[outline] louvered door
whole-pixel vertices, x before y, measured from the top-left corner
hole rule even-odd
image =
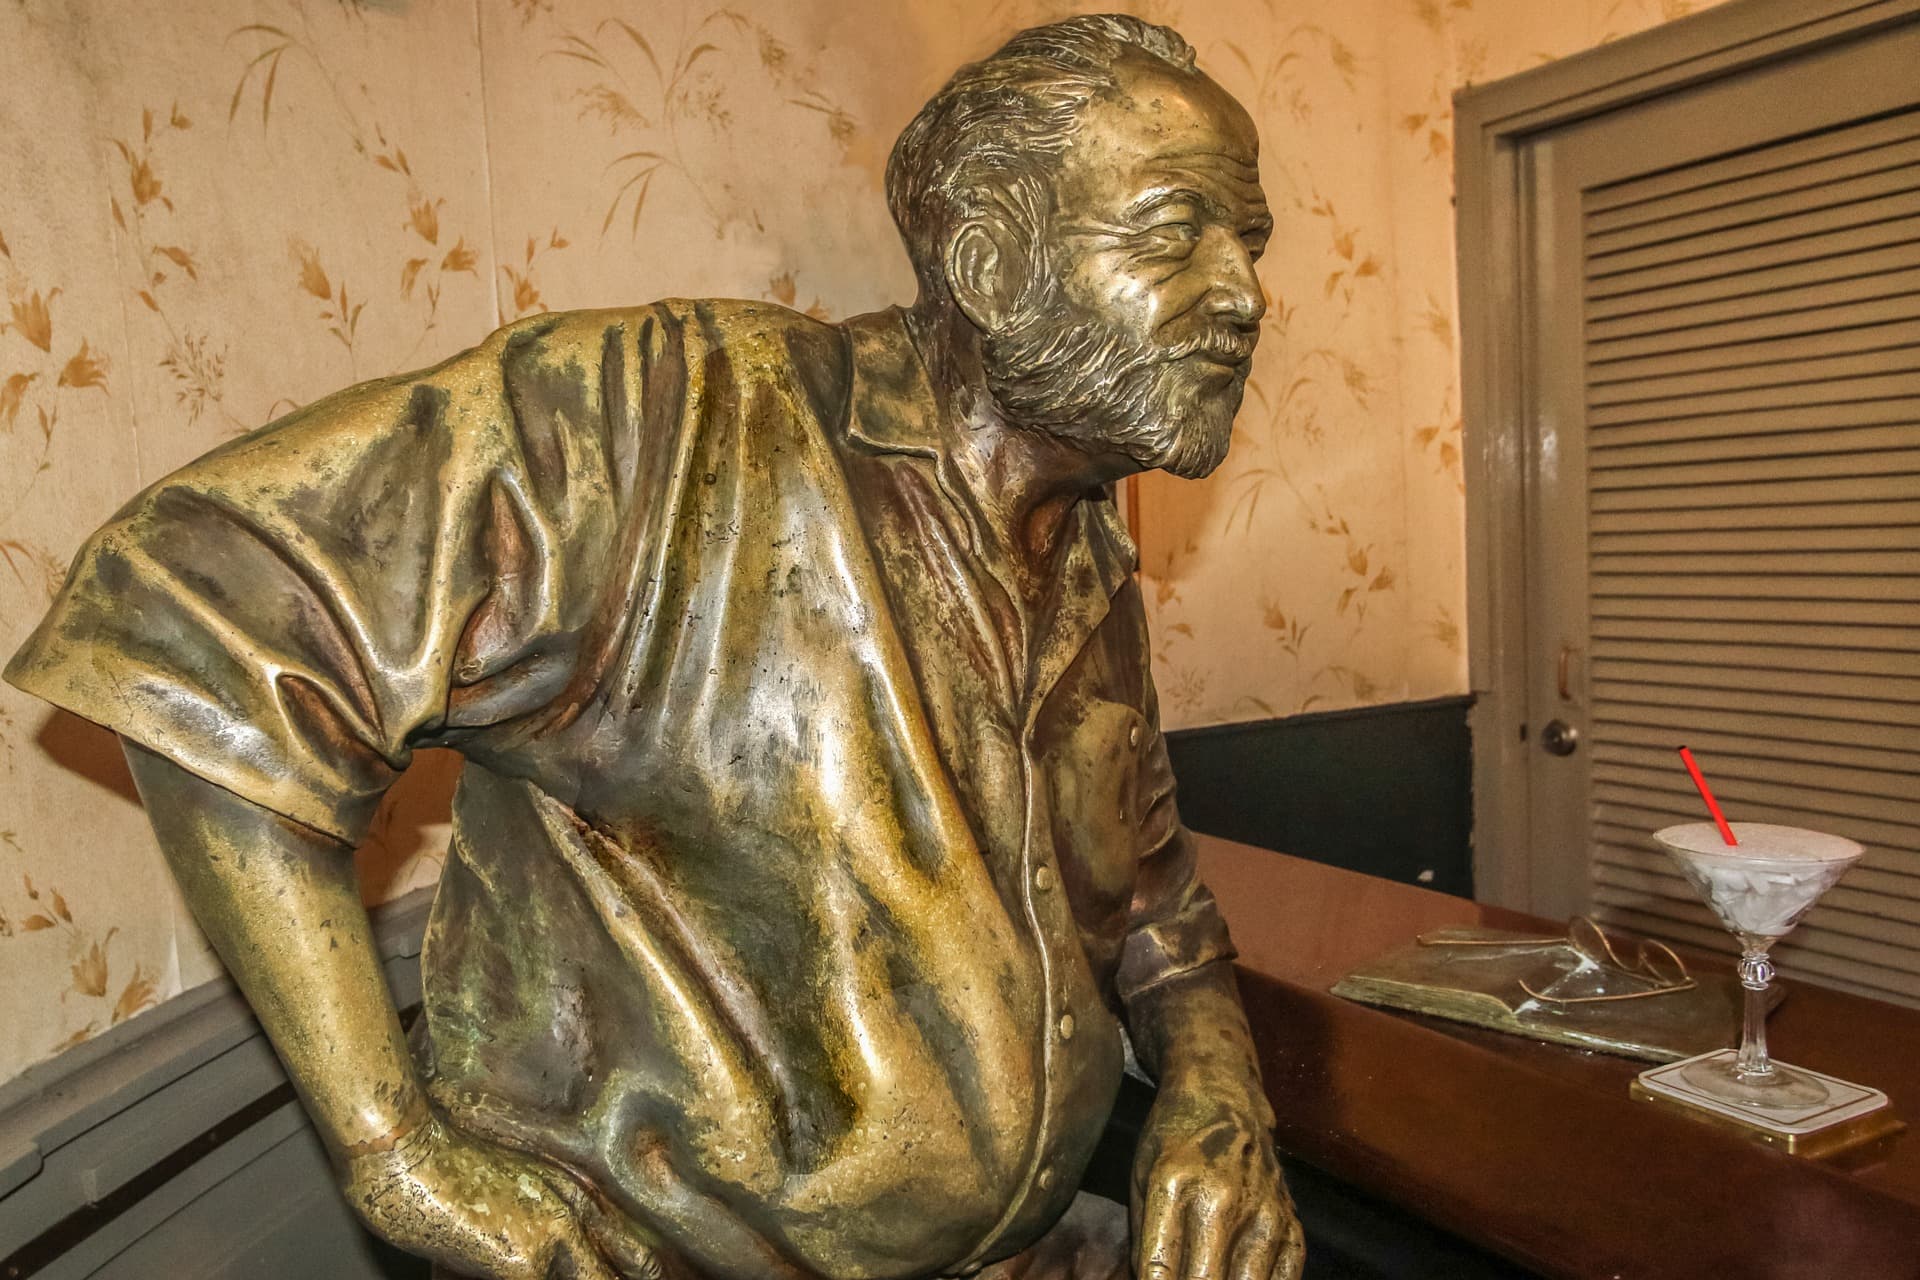
[[[1920,1004],[1920,43],[1909,32],[1587,125],[1541,147],[1533,174],[1542,185],[1538,365],[1548,456],[1533,460],[1540,503],[1529,548],[1533,633],[1541,641],[1532,703],[1578,727],[1578,752],[1535,765],[1536,834],[1561,850],[1585,846],[1568,903],[1634,930],[1728,950],[1731,942],[1646,837],[1660,826],[1704,816],[1673,748],[1690,744],[1733,817],[1839,831],[1868,846],[1867,858],[1777,952],[1787,974]]]

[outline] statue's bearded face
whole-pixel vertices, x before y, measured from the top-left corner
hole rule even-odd
[[[1088,104],[1076,139],[1054,177],[1054,209],[1029,260],[1029,286],[1016,313],[983,344],[989,384],[1003,414],[1016,423],[1183,476],[1205,476],[1225,458],[1265,307],[1253,267],[1273,226],[1258,179],[1256,138],[1250,118],[1231,98],[1205,77],[1127,68],[1116,92]]]

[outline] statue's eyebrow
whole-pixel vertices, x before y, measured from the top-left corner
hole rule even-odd
[[[1129,206],[1123,215],[1124,221],[1136,223],[1171,204],[1190,203],[1197,205],[1209,215],[1225,221],[1231,219],[1231,212],[1217,199],[1190,188],[1181,187],[1151,193],[1142,197]],[[1250,228],[1270,233],[1274,224],[1269,208],[1263,200],[1252,208],[1246,220]]]
[[[1219,207],[1217,202],[1190,188],[1175,188],[1150,193],[1134,201],[1124,212],[1123,218],[1128,221],[1138,221],[1169,205],[1183,203],[1193,203],[1210,213],[1219,213]]]

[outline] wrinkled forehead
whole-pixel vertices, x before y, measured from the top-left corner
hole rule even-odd
[[[1116,88],[1087,104],[1073,143],[1062,157],[1055,177],[1061,205],[1090,213],[1128,203],[1140,195],[1159,189],[1193,188],[1237,209],[1265,211],[1265,198],[1259,183],[1257,134],[1251,118],[1235,99],[1206,76],[1132,63],[1123,65]]]

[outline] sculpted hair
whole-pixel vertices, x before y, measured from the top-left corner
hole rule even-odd
[[[1175,31],[1126,15],[1081,15],[1021,32],[988,58],[962,67],[905,128],[893,148],[886,173],[887,202],[909,253],[923,296],[948,297],[942,251],[952,231],[988,211],[1015,220],[1035,243],[1051,207],[1049,174],[1072,140],[1085,104],[1116,85],[1115,65],[1129,55],[1146,57],[1182,72],[1195,70],[1195,51]]]

